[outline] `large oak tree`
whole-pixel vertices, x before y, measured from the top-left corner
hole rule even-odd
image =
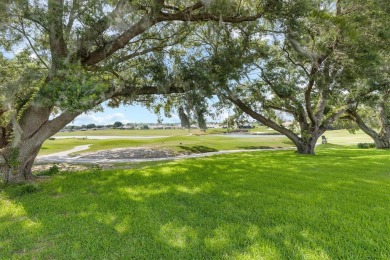
[[[314,154],[317,139],[329,128],[336,118],[348,110],[351,104],[342,94],[343,87],[341,82],[343,70],[342,61],[342,54],[338,53],[338,46],[340,42],[340,24],[345,20],[339,16],[343,13],[339,0],[329,5],[322,1],[302,2],[282,7],[279,14],[272,21],[261,19],[255,24],[232,26],[227,26],[213,30],[206,30],[202,33],[198,33],[199,40],[202,44],[200,53],[204,54],[202,60],[198,57],[188,58],[184,61],[183,71],[187,74],[187,79],[199,87],[209,86],[223,99],[228,100],[254,119],[288,137],[302,154]],[[286,115],[297,123],[297,131],[281,125],[276,118],[277,114]]]
[[[349,79],[354,78],[349,82],[355,86],[348,92],[349,98],[356,101],[356,105],[347,110],[347,114],[343,119],[349,119],[356,123],[364,132],[372,138],[377,148],[390,148],[390,44],[390,23],[389,19],[390,13],[390,6],[382,1],[375,0],[371,1],[355,1],[352,6],[356,11],[349,21],[348,27],[355,28],[356,34],[349,35],[349,40],[344,44],[343,49],[348,55],[350,61],[346,67],[348,71],[347,75]]]
[[[158,54],[168,55],[169,47],[182,42],[195,23],[214,21],[221,23],[239,23],[245,21],[254,21],[273,6],[272,1],[209,1],[139,0],[135,1],[123,0],[61,0],[27,1],[17,0],[15,1],[2,1],[0,10],[1,31],[0,41],[2,52],[9,54],[1,56],[0,107],[0,173],[7,182],[15,182],[24,181],[32,177],[31,168],[43,142],[85,111],[92,109],[104,101],[125,96],[133,98],[140,95],[161,94],[181,91],[167,84],[163,79],[155,80],[154,76],[159,68],[153,65],[157,60],[162,59]]]

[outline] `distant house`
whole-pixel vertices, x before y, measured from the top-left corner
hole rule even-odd
[[[238,128],[241,129],[251,129],[255,127],[251,124],[242,124],[244,125],[239,125]]]
[[[164,129],[164,125],[149,125],[149,128],[152,129]]]
[[[133,130],[134,128],[134,127],[129,125],[125,125],[125,126],[118,127],[117,129],[124,130]]]
[[[292,121],[285,121],[287,122],[283,122],[282,125],[282,126],[286,127],[290,127],[295,123]]]
[[[212,124],[207,124],[207,128],[211,129],[214,128],[222,128],[222,126],[218,124],[214,123],[210,123]]]

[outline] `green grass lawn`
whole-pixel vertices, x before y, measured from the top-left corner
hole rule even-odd
[[[205,133],[197,129],[191,129],[190,132],[185,129],[159,129],[137,130],[129,130],[109,129],[104,130],[90,130],[84,131],[64,132],[60,132],[55,135],[58,136],[165,136],[184,135],[188,135],[189,133],[198,134],[221,133],[227,130],[219,129],[211,129]]]
[[[390,259],[390,151],[370,149],[366,150],[338,148],[334,145],[320,146],[316,156],[297,155],[291,151],[280,151],[233,154],[171,162],[140,164],[135,169],[63,173],[39,184],[35,193],[35,186],[13,186],[3,187],[0,192],[0,259],[215,259]]]
[[[214,129],[209,129],[205,132],[201,131],[197,129],[192,129],[189,131],[185,129],[159,129],[137,130],[123,130],[117,129],[95,130],[80,131],[68,132],[60,132],[55,135],[58,136],[174,136],[179,135],[198,134],[206,135],[211,134],[218,134],[233,130],[230,130],[219,128]],[[253,132],[276,132],[273,130],[269,130],[266,126],[261,126],[256,128],[247,130]]]
[[[76,146],[86,144],[91,144],[90,148],[83,152],[91,152],[100,150],[104,150],[116,148],[141,147],[169,148],[175,151],[193,150],[216,151],[221,150],[244,149],[269,148],[284,147],[294,147],[293,143],[283,136],[277,137],[266,137],[236,138],[220,136],[206,135],[193,135],[189,136],[186,130],[175,129],[173,130],[113,130],[89,131],[92,133],[104,133],[100,135],[108,135],[121,136],[125,135],[154,136],[170,136],[166,138],[142,139],[134,139],[130,140],[116,139],[103,140],[89,139],[84,140],[75,138],[48,140],[43,144],[39,155],[44,155],[72,149]],[[355,145],[358,143],[372,142],[372,139],[361,131],[357,131],[356,134],[351,134],[345,130],[337,130],[333,131],[327,131],[325,134],[329,143],[341,145]],[[82,134],[87,135],[94,135],[87,132],[79,132],[69,133],[71,134],[78,135]],[[214,129],[218,134],[221,129]],[[264,129],[258,128],[257,130],[265,131]],[[321,137],[317,142],[321,144]],[[62,136],[68,133],[61,133]],[[128,134],[133,132],[138,134]]]
[[[172,136],[165,138],[123,140],[113,139],[108,140],[78,139],[63,139],[47,140],[43,145],[40,152],[40,155],[48,154],[71,149],[77,145],[92,144],[88,150],[82,152],[87,152],[117,148],[138,147],[146,147],[169,148],[175,151],[181,151],[195,149],[209,151],[241,149],[271,148],[282,147],[292,147],[293,145],[285,136],[266,138],[262,137],[236,138],[220,136],[204,135],[199,136],[195,135],[190,136],[186,135],[180,136]]]
[[[363,131],[359,130],[354,134],[349,133],[347,130],[334,130],[330,131],[327,131],[323,134],[326,136],[329,143],[341,145],[347,145],[352,144],[354,145],[358,143],[374,143],[373,139],[363,132]],[[321,138],[320,137],[319,142],[321,142]]]

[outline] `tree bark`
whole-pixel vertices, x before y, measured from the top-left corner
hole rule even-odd
[[[389,120],[390,120],[387,115],[389,112],[387,106],[387,102],[388,104],[390,96],[390,92],[388,89],[383,95],[382,99],[379,105],[380,130],[379,135],[374,141],[376,145],[376,148],[382,149],[386,149],[390,148],[390,124]]]
[[[32,171],[32,167],[35,159],[43,143],[30,139],[23,142],[17,147],[7,147],[0,152],[0,155],[3,159],[1,164],[0,162],[0,172],[2,173],[4,181],[7,183],[16,183],[25,182],[29,180],[33,179]]]
[[[14,183],[25,182],[33,178],[32,171],[32,167],[35,159],[44,141],[59,131],[82,112],[65,112],[50,121],[51,109],[32,105],[28,108],[27,108],[19,122],[19,128],[21,129],[21,133],[17,133],[13,132],[14,140],[13,142],[8,142],[7,145],[0,149],[0,174],[6,183]],[[14,137],[17,135],[21,135],[18,137]]]
[[[297,153],[302,154],[314,155],[315,153],[315,149],[316,143],[318,139],[315,134],[312,134],[310,140],[306,141],[301,140],[298,144],[296,144],[297,149]]]
[[[21,118],[17,123],[22,132],[18,133],[12,132],[13,127],[10,124],[9,127],[0,129],[0,163],[0,179],[2,176],[4,180],[11,183],[27,181],[33,177],[31,169],[35,159],[44,141],[55,134],[83,112],[79,111],[74,112],[66,111],[54,118],[50,120],[50,116],[52,112],[52,108],[31,104],[24,112]],[[109,99],[116,96],[133,94],[138,95],[167,94],[170,93],[180,93],[184,91],[180,88],[172,87],[167,90],[149,86],[138,88],[128,86],[124,89],[119,91],[114,88],[109,90],[105,93],[105,99]],[[90,107],[94,107],[105,100],[93,100]],[[13,136],[14,141],[16,134],[18,142],[9,142],[7,138]]]
[[[347,112],[350,116],[349,120],[350,119],[351,119],[357,123],[360,129],[372,138],[375,144],[376,148],[381,149],[390,149],[390,127],[387,123],[386,119],[384,117],[380,119],[383,121],[381,125],[381,130],[379,133],[367,125],[365,123],[358,113],[354,110],[348,110]]]
[[[373,137],[372,137],[374,141],[376,148],[381,149],[390,149],[390,133],[382,133],[384,134],[380,135],[379,134]]]

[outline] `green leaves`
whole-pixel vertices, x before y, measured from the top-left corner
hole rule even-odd
[[[106,99],[105,94],[114,82],[110,76],[103,72],[92,72],[84,70],[81,66],[69,65],[62,68],[62,70],[58,71],[57,76],[48,83],[43,86],[40,90],[38,99],[45,104],[58,107],[63,110],[76,111],[93,109],[92,108]]]

